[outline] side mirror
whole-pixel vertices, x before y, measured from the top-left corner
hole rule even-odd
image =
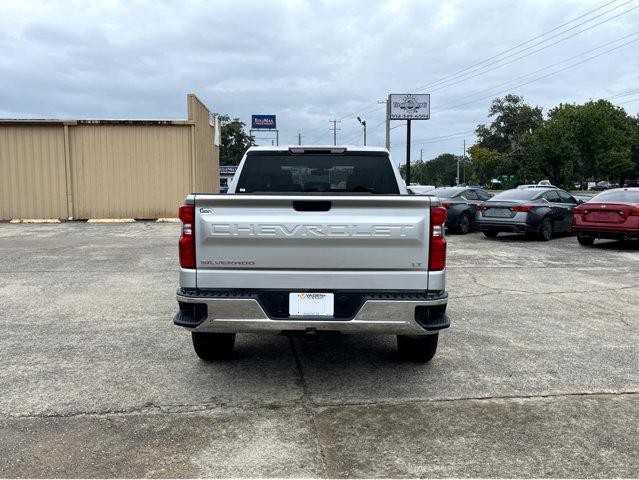
[[[581,199],[577,199],[577,204],[580,205],[584,203],[586,203]]]
[[[412,189],[408,188],[407,187],[408,194],[413,195],[415,195],[415,193]]]

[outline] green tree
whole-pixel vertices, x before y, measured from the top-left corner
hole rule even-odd
[[[421,185],[427,184],[426,175],[426,167],[425,169],[426,162],[418,160],[411,163],[411,177],[410,182],[414,183],[423,184]],[[400,171],[402,178],[406,179],[406,166],[405,164],[400,167]]]
[[[634,119],[628,116],[624,110],[604,100],[586,102],[584,105],[562,104],[551,110],[544,125],[526,137],[524,142],[527,153],[528,166],[540,171],[555,184],[566,186],[576,179],[583,181],[589,178],[600,180],[622,181],[636,168],[637,163],[633,156],[633,150],[639,142],[638,128]]]
[[[575,123],[576,139],[580,154],[579,161],[576,170],[584,178],[592,177],[596,180],[605,179],[616,181],[631,172],[635,165],[632,159],[632,152],[634,140],[632,120],[623,109],[605,100],[590,101],[580,106],[576,106],[576,119]],[[552,114],[556,115],[566,105],[560,105]]]
[[[520,148],[522,136],[527,133],[531,133],[543,123],[542,107],[533,107],[525,103],[523,97],[510,94],[502,98],[494,99],[489,109],[489,116],[493,119],[490,125],[479,124],[476,130],[479,146],[491,149],[501,153],[512,153]]]
[[[473,173],[478,182],[483,185],[490,183],[492,179],[508,172],[509,163],[507,155],[486,147],[482,147],[477,144],[469,148],[470,156],[470,161]]]
[[[506,156],[499,160],[507,160],[507,165],[500,165],[501,169],[500,174],[515,175],[522,179],[534,174],[526,164],[526,155],[524,139],[543,124],[542,108],[537,106],[533,107],[525,103],[523,97],[511,93],[502,98],[494,99],[489,109],[489,115],[492,119],[490,125],[481,124],[475,129],[478,140],[476,145]]]
[[[220,165],[227,166],[231,166],[238,165],[241,159],[248,148],[254,144],[250,135],[245,132],[246,124],[237,118],[231,120],[228,115],[220,115],[219,119],[221,123]]]
[[[460,160],[460,176],[463,169],[463,159],[459,156],[448,153],[444,153],[431,160],[423,162],[419,161],[411,163],[411,182],[423,184],[430,184],[438,186],[455,184],[457,165],[457,161]],[[406,167],[403,164],[400,169],[401,175],[405,178]],[[471,167],[467,166],[467,177]]]
[[[525,139],[528,162],[528,168],[541,172],[553,185],[562,186],[567,186],[572,179],[574,170],[579,161],[579,149],[575,140],[575,110],[570,108],[551,111],[548,121]]]

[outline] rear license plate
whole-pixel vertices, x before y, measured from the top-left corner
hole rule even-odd
[[[586,215],[586,221],[597,222],[612,222],[610,223],[619,222],[623,222],[623,218],[619,214],[615,212],[592,212]]]
[[[491,208],[486,211],[485,216],[496,217],[510,217],[512,216],[512,212],[510,209],[500,208]]]
[[[289,294],[289,316],[334,316],[334,293],[322,293],[302,292],[298,293],[294,292]]]

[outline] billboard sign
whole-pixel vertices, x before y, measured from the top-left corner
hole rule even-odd
[[[430,94],[390,94],[390,120],[426,120],[430,119]]]
[[[236,166],[220,166],[219,168],[219,172],[221,176],[231,176],[235,175],[236,172],[238,167]]]
[[[276,129],[276,115],[252,115],[251,126],[252,129]]]

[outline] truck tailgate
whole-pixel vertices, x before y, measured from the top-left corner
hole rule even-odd
[[[426,289],[429,239],[429,210],[431,201],[430,197],[395,195],[381,196],[365,195],[329,196],[237,195],[196,195],[194,199],[196,216],[195,225],[197,269],[196,280],[198,288],[302,288]]]

